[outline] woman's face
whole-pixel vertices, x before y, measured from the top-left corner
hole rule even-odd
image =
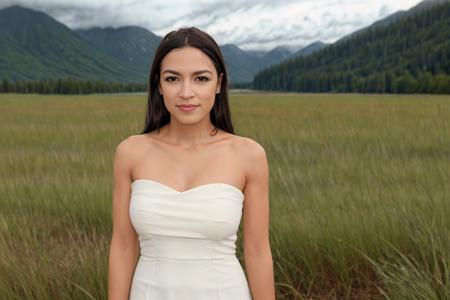
[[[222,78],[222,74],[218,77],[217,72],[211,59],[198,48],[188,46],[174,49],[167,54],[161,62],[159,91],[163,96],[165,105],[170,114],[178,120],[185,122],[194,123],[208,116],[214,104],[216,93],[220,93],[220,86]],[[184,109],[179,105],[195,105],[195,109]]]

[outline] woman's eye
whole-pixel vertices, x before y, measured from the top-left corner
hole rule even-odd
[[[204,76],[198,76],[200,77],[196,77],[200,79],[200,81],[204,82],[209,81],[209,78]]]
[[[176,77],[170,76],[171,77],[167,77],[166,76],[165,81],[171,82],[174,81],[170,79],[176,79]]]
[[[198,79],[202,82],[206,82],[210,80],[208,77],[203,76],[200,76],[196,78]],[[165,81],[169,82],[173,82],[173,81],[177,80],[177,78],[173,76],[170,76],[165,78]]]

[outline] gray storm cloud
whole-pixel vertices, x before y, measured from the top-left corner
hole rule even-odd
[[[234,43],[245,50],[269,50],[280,45],[287,45],[295,47],[302,47],[317,40],[330,43],[356,30],[366,26],[399,10],[406,10],[420,2],[420,0],[375,0],[369,1],[347,0],[340,1],[330,0],[284,0],[272,1],[268,0],[194,1],[185,1],[181,2],[172,0],[160,1],[130,0],[132,1],[104,0],[91,1],[83,0],[75,2],[67,0],[2,0],[0,4],[0,9],[15,4],[42,11],[73,29],[87,28],[96,26],[103,27],[116,27],[132,25],[143,27],[162,37],[168,32],[183,26],[195,26],[210,33],[220,44]]]

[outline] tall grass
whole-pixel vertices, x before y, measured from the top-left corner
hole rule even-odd
[[[232,116],[236,134],[252,138],[264,146],[268,155],[270,170],[270,234],[278,299],[450,299],[450,144],[450,96],[417,96],[252,93],[231,95]],[[145,96],[98,95],[84,96],[28,95],[0,95],[0,299],[105,299],[107,292],[107,258],[111,229],[112,161],[115,148],[120,141],[142,130],[145,110]],[[238,238],[238,257],[242,262],[241,227]]]

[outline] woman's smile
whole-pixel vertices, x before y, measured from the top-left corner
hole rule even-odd
[[[190,112],[194,110],[199,106],[201,105],[195,105],[189,104],[191,105],[177,105],[177,106],[181,111],[186,112]]]

